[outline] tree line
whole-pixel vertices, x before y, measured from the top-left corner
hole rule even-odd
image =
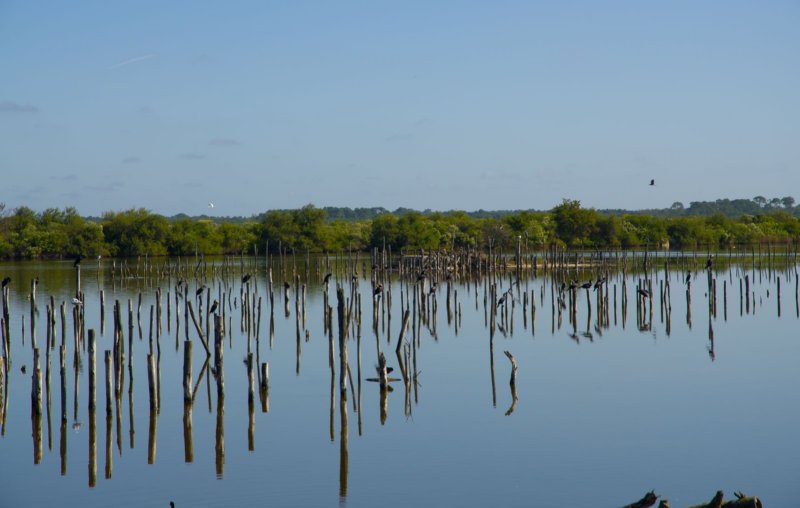
[[[546,212],[523,211],[477,217],[462,211],[424,213],[405,209],[399,213],[385,211],[371,218],[341,218],[341,213],[332,218],[326,210],[311,205],[291,210],[273,210],[244,220],[228,221],[209,218],[165,217],[142,208],[106,213],[100,218],[82,218],[74,208],[50,209],[38,212],[24,206],[7,211],[0,203],[0,259],[36,259],[107,256],[168,256],[263,253],[266,248],[275,253],[280,249],[315,252],[363,251],[372,248],[390,248],[396,252],[405,249],[511,249],[521,240],[530,248],[546,248],[553,245],[581,249],[646,247],[682,249],[706,247],[719,248],[763,242],[788,243],[800,240],[800,219],[784,209],[760,207],[758,214],[744,214],[734,218],[721,213],[706,215],[657,216],[638,213],[610,213],[582,207],[579,201],[566,200]]]

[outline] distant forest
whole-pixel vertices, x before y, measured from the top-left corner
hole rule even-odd
[[[579,201],[565,199],[551,210],[447,211],[371,208],[316,207],[312,205],[290,210],[272,210],[251,217],[163,216],[144,209],[108,212],[101,217],[81,217],[75,208],[58,209],[53,208],[38,212],[26,207],[9,210],[0,202],[0,259],[40,259],[109,256],[175,256],[201,254],[244,254],[285,249],[300,252],[330,252],[363,250],[388,247],[396,251],[415,249],[509,249],[522,240],[531,248],[562,247],[586,249],[643,247],[681,249],[702,247],[719,248],[768,242],[789,244],[800,240],[800,210],[792,197],[767,199],[758,195],[752,199],[722,199],[711,202],[691,202],[688,207],[677,201],[667,209],[637,210],[599,210],[582,207]]]

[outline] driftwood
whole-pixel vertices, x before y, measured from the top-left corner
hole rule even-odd
[[[712,500],[707,503],[697,504],[699,505],[694,505],[690,508],[721,508],[724,495],[723,491],[717,491],[715,495]]]
[[[740,492],[735,492],[736,499],[728,501],[723,503],[724,495],[723,491],[717,491],[714,497],[709,502],[691,506],[690,508],[764,508],[759,498],[746,495]],[[645,494],[641,499],[633,503],[626,505],[621,508],[648,508],[654,505],[659,497],[652,491]],[[663,498],[659,503],[658,508],[670,508],[669,500]]]
[[[646,493],[641,499],[633,503],[624,506],[621,508],[648,508],[654,505],[659,497],[652,490]]]

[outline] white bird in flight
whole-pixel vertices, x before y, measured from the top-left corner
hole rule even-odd
[[[215,205],[214,204],[213,202],[209,202],[208,205],[208,207],[213,209]]]

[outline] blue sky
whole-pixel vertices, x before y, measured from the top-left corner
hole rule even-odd
[[[295,208],[303,205],[435,209],[549,209],[566,197],[596,208],[668,207],[672,202],[800,194],[800,2],[650,2],[418,1],[62,2],[1,0],[0,5],[0,200],[10,207],[25,205],[37,209],[74,206],[85,216],[142,206],[159,213],[250,215],[272,208]]]

